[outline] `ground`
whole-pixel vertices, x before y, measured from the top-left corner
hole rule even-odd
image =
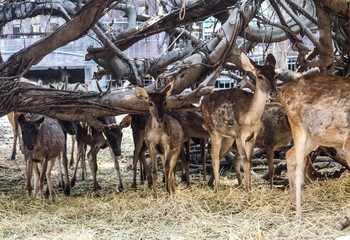
[[[157,199],[153,198],[152,190],[147,187],[139,184],[137,190],[131,189],[132,173],[132,158],[133,146],[130,128],[124,130],[121,162],[124,191],[117,193],[118,180],[108,151],[101,151],[98,156],[99,162],[98,178],[102,190],[93,193],[91,175],[88,169],[88,181],[78,181],[68,198],[58,187],[58,174],[55,166],[52,178],[55,186],[55,197],[53,201],[28,196],[25,184],[25,164],[23,156],[20,151],[15,161],[10,160],[13,137],[11,128],[5,116],[0,121],[0,239],[7,239],[334,239],[340,236],[350,235],[350,229],[342,231],[337,230],[337,224],[350,209],[350,183],[348,173],[338,179],[312,183],[303,189],[303,225],[296,224],[294,220],[294,210],[289,201],[289,191],[269,187],[268,183],[257,174],[252,178],[253,188],[249,195],[240,187],[236,186],[237,182],[233,173],[221,172],[222,188],[216,193],[203,182],[200,174],[192,175],[192,188],[187,188],[177,175],[178,190],[174,195],[169,197],[160,178],[158,183],[159,195]]]

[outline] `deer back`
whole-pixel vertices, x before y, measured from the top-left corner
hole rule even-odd
[[[57,157],[62,151],[64,146],[64,134],[62,129],[57,120],[47,117],[41,117],[37,119],[26,120],[23,115],[20,115],[18,119],[21,127],[22,133],[21,150],[25,155],[30,154],[32,155],[34,159],[41,160],[45,158],[49,159]]]
[[[307,132],[308,136],[321,145],[336,147],[342,147],[345,140],[349,136],[350,118],[350,81],[345,78],[336,76],[315,75],[311,76],[303,76],[291,82],[286,84],[282,87],[279,99],[287,113],[291,127],[301,125]]]
[[[265,109],[263,113],[263,126],[260,131],[257,137],[256,141],[255,146],[260,148],[273,147],[273,149],[278,149],[283,147],[287,145],[291,141],[292,137],[291,131],[287,116],[281,104],[277,103],[270,103],[265,105]]]
[[[203,127],[204,122],[203,118],[201,114],[197,112],[172,112],[168,114],[178,121],[181,126],[183,130],[184,135],[184,139],[198,138],[202,139],[203,138],[209,138],[209,134],[208,133]]]

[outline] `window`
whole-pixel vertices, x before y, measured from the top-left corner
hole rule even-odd
[[[39,33],[41,32],[40,29],[40,24],[32,24],[31,27],[31,33],[33,33],[33,38],[41,37],[37,34],[35,33]]]
[[[59,24],[57,23],[50,23],[50,32],[54,32],[59,28]]]
[[[14,38],[20,38],[20,34],[22,33],[22,29],[20,24],[14,24],[13,27],[13,32]]]

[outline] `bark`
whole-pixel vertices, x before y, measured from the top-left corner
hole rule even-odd
[[[48,2],[40,0],[36,0],[32,2],[27,1],[20,3],[22,2],[7,3],[0,6],[0,23],[4,24],[5,23],[12,21],[16,19],[22,19],[34,17],[38,15],[45,15],[49,14],[55,16],[61,17],[67,19],[68,13],[75,10],[75,5],[72,1],[62,0],[57,0],[53,2]]]
[[[9,81],[0,81],[0,116],[3,116],[12,111],[29,112],[43,114],[54,118],[71,121],[83,120],[88,121],[97,128],[102,126],[96,125],[95,118],[101,116],[116,115],[128,113],[148,113],[148,104],[137,99],[135,95],[134,89],[121,90],[117,90],[105,93],[87,92],[80,92],[62,91],[54,89],[45,88],[25,82]],[[212,88],[204,88],[195,93],[169,97],[168,104],[168,109],[177,109],[199,101],[201,96],[211,93]]]
[[[263,28],[248,26],[245,30],[245,31],[241,33],[241,37],[253,42],[262,42],[267,43],[278,42],[283,41],[288,39],[288,37],[285,32],[284,30],[271,26],[264,26]],[[303,28],[308,26],[312,23],[308,18],[304,16],[300,16],[299,20],[302,24],[302,28],[300,28],[300,25],[296,24],[295,21],[291,21],[288,25],[289,30],[295,34],[299,34]],[[308,1],[306,7],[305,5],[305,10],[312,16],[316,16],[316,13],[314,8],[310,1]]]
[[[14,76],[20,74],[21,71],[30,65],[34,65],[40,62],[42,58],[56,49],[67,44],[72,41],[82,37],[98,20],[103,15],[104,11],[114,0],[92,0],[83,7],[76,15],[76,16],[52,34],[42,39],[14,54],[4,63],[0,65],[0,76],[6,77],[7,76]]]

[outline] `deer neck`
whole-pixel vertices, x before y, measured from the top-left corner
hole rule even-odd
[[[157,130],[163,130],[165,125],[164,123],[165,119],[162,123],[158,123],[155,117],[152,116],[151,119],[151,128]]]
[[[250,113],[251,111],[255,117],[256,115],[256,119],[261,118],[262,115],[266,104],[266,100],[269,93],[268,91],[264,90],[259,82],[260,81],[257,81],[256,86],[250,109]]]

